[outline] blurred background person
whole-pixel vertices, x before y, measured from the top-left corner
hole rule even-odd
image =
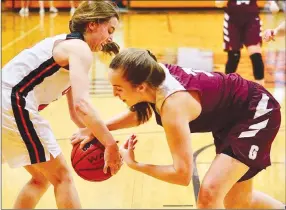
[[[58,11],[59,10],[55,7],[54,6],[53,1],[51,0],[49,2],[49,7],[50,5],[49,11],[53,13],[57,13]],[[40,0],[39,1],[39,12],[40,14],[44,14],[45,12],[44,5],[44,1]]]
[[[29,13],[29,0],[21,0],[21,8],[19,12],[20,15],[23,16],[30,14]]]
[[[254,80],[259,84],[264,85],[264,64],[261,53],[262,51],[261,47],[262,43],[261,32],[262,26],[262,22],[259,16],[259,8],[257,4],[257,0],[247,0],[243,1],[239,0],[230,0],[226,1],[218,0],[215,1],[216,7],[221,8],[226,6],[225,10],[223,26],[223,33],[224,49],[228,54],[227,61],[225,67],[225,73],[227,74],[236,72],[240,60],[241,54],[241,49],[243,48],[243,44],[246,47],[252,64]],[[269,1],[270,8],[273,13],[279,11],[279,8],[275,2],[276,1]]]

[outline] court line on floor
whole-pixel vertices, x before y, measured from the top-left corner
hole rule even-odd
[[[2,48],[2,52],[4,51],[19,41],[30,34],[34,31],[40,28],[41,26],[40,24],[36,26],[26,32],[17,38],[10,42],[4,46]]]
[[[197,166],[197,164],[210,164],[213,162],[197,162],[196,160],[199,154],[201,153],[208,148],[212,146],[214,146],[213,142],[212,144],[207,145],[198,150],[194,152],[193,157],[193,173],[192,178],[194,193],[196,202],[197,204],[198,195],[200,187],[200,181]],[[285,162],[275,161],[276,162],[271,162],[272,166],[274,164],[285,164]]]
[[[196,203],[197,203],[199,190],[200,188],[200,181],[198,172],[196,158],[197,160],[198,155],[206,149],[212,146],[214,146],[213,142],[212,144],[207,145],[198,150],[194,152],[193,157],[193,172],[192,179],[194,192],[195,198]]]

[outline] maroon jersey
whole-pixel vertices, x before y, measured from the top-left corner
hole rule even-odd
[[[257,4],[257,0],[228,0],[227,6],[226,8],[226,12],[230,14],[233,13],[237,13],[241,14],[246,13],[259,13],[259,9]]]
[[[261,31],[261,25],[262,23],[259,16],[259,10],[255,0],[244,1],[234,0],[229,0],[228,5],[225,12],[223,26],[223,32],[224,50],[227,51],[232,51],[230,50],[238,51],[245,45],[246,47],[259,44],[262,45],[262,39],[260,35]]]
[[[218,72],[206,72],[183,68],[173,65],[165,64],[167,65],[161,65],[166,74],[166,78],[156,92],[156,104],[151,104],[154,111],[157,123],[162,126],[160,114],[159,114],[165,100],[172,94],[178,91],[187,90],[185,91],[193,90],[199,92],[202,109],[199,117],[189,123],[190,133],[201,132],[212,132],[217,154],[222,152],[230,146],[237,159],[250,167],[258,169],[263,169],[270,165],[270,153],[271,145],[279,129],[281,121],[280,105],[270,93],[261,86],[253,82],[244,79],[236,73],[226,75]]]
[[[200,72],[189,69],[182,69],[181,67],[167,64],[166,66],[169,70],[170,74],[175,77],[186,90],[195,90],[199,92],[201,99],[202,112],[198,118],[189,124],[191,132],[206,132],[217,131],[242,117],[241,112],[247,105],[248,98],[251,87],[251,83],[243,79],[237,74],[230,74],[226,75],[218,72]]]

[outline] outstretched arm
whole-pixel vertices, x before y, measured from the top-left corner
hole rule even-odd
[[[137,119],[137,115],[136,112],[133,112],[129,110],[123,112],[107,121],[106,123],[107,127],[110,131],[115,130],[126,128],[135,127],[139,125],[139,123]]]
[[[280,37],[285,36],[285,32],[286,28],[285,30],[286,24],[285,26],[285,22],[284,20],[281,24],[274,29],[268,29],[264,32],[263,37],[264,41],[268,42],[272,40],[274,41],[275,39],[275,37]]]
[[[279,26],[274,29],[274,35],[277,36],[285,36],[285,32],[286,28],[285,30],[286,25],[284,20]]]
[[[169,165],[154,165],[135,162],[132,139],[128,140],[131,141],[127,149],[121,149],[121,154],[124,160],[127,164],[131,168],[163,181],[175,184],[187,186],[191,180],[192,172],[192,167],[193,155],[191,147],[190,133],[189,126],[189,122],[199,116],[194,112],[190,114],[190,110],[200,110],[196,108],[192,109],[193,104],[200,107],[194,99],[190,99],[189,93],[183,92],[179,92],[169,97],[165,102],[163,106],[162,113],[162,121],[163,125],[166,135],[170,151],[172,155],[173,160],[173,164]],[[179,110],[178,108],[178,104],[183,104]]]

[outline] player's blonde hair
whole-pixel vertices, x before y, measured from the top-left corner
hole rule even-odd
[[[116,17],[119,21],[119,16],[118,9],[112,2],[105,0],[95,0],[91,1],[87,1],[83,2],[78,6],[73,15],[69,23],[69,28],[71,32],[78,32],[85,33],[87,24],[91,22],[95,22],[99,24],[102,23],[109,21],[112,17]]]
[[[150,51],[146,50],[139,49],[133,48],[129,48],[124,50],[117,54],[111,62],[109,67],[115,71],[116,70],[120,69],[126,81],[130,82],[134,87],[143,83],[147,83],[150,87],[155,88],[159,87],[165,79],[166,75],[163,69],[157,62],[156,58]],[[152,113],[149,103],[141,102],[131,107],[131,111],[137,111],[138,122],[142,123],[146,122],[151,117]]]

